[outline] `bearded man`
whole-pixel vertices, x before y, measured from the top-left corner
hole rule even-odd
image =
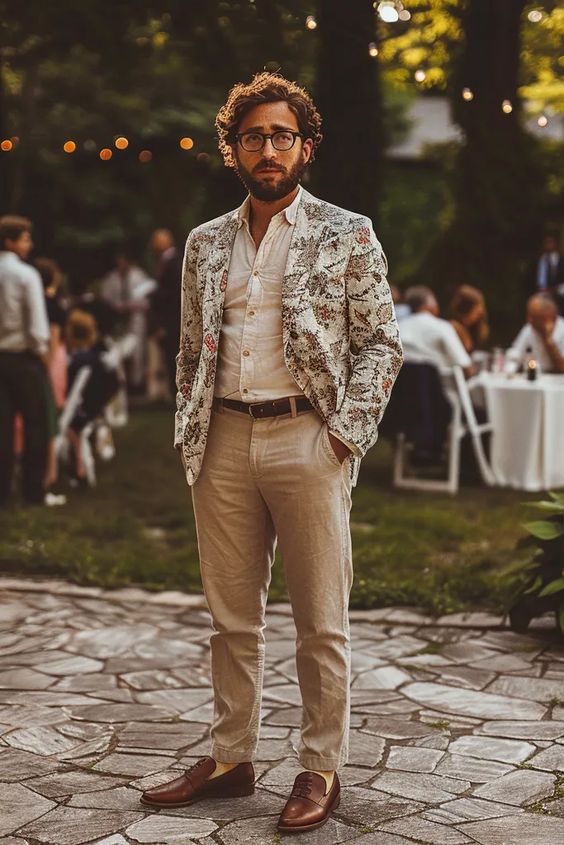
[[[299,183],[321,140],[319,114],[306,90],[276,74],[260,73],[248,84],[236,84],[215,120],[225,164],[235,169],[249,194],[241,207],[195,229],[188,237],[184,259],[175,444],[180,451],[193,500],[203,585],[214,628],[210,646],[215,705],[210,754],[174,781],[143,793],[143,803],[158,807],[181,806],[201,798],[250,795],[254,788],[253,760],[257,752],[265,649],[265,608],[276,544],[280,545],[296,630],[296,665],[303,706],[299,760],[303,768],[278,821],[279,832],[305,831],[322,826],[340,801],[338,769],[347,762],[350,701],[350,642],[348,604],[353,575],[349,516],[360,460],[377,438],[378,425],[403,359],[382,250],[368,219],[314,198]]]

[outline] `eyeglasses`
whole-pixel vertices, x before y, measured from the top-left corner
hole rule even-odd
[[[237,134],[236,139],[244,150],[250,152],[257,152],[263,149],[267,139],[271,139],[272,146],[278,151],[289,151],[294,145],[297,137],[303,137],[303,133],[289,130],[280,130],[272,134],[268,134],[257,132],[249,132]]]

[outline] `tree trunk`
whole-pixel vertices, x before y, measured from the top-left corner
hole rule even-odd
[[[369,44],[376,41],[376,28],[374,10],[371,0],[355,0],[352,4],[340,0],[321,0],[318,4],[318,22],[319,44],[317,71],[317,102],[323,121],[322,129],[324,138],[318,153],[318,162],[314,167],[315,188],[321,197],[337,205],[376,218],[382,187],[383,153],[385,142],[382,121],[382,105],[379,81],[378,60],[371,57],[368,51]]]
[[[464,28],[466,39],[452,93],[453,115],[465,132],[465,141],[457,156],[453,181],[454,211],[451,223],[435,244],[420,269],[419,278],[447,295],[458,285],[464,283],[475,285],[484,291],[492,317],[492,325],[498,327],[502,340],[509,340],[516,324],[521,319],[525,289],[522,283],[524,266],[536,247],[542,222],[540,209],[543,195],[543,178],[534,158],[538,155],[535,142],[521,127],[521,106],[517,94],[519,62],[521,21],[525,0],[469,0],[465,15]],[[514,111],[505,114],[501,107],[504,100],[511,102]],[[463,88],[469,88],[475,96],[467,102],[462,97]]]

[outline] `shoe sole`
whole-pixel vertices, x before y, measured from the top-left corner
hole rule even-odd
[[[326,824],[330,817],[332,812],[338,808],[340,803],[340,794],[339,794],[328,811],[326,817],[320,821],[308,825],[296,826],[283,826],[279,824],[277,826],[277,830],[282,833],[288,833],[288,834],[300,832],[304,832],[320,828],[321,827]]]
[[[160,802],[147,800],[141,797],[139,802],[146,806],[160,809],[173,808],[179,808],[191,805],[199,801],[216,799],[217,800],[242,797],[247,797],[254,794],[255,790],[254,786],[243,789],[230,791],[220,795],[213,794],[204,794],[195,796],[189,800],[181,802]]]

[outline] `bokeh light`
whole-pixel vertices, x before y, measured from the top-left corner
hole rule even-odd
[[[509,99],[505,99],[502,103],[502,110],[505,114],[509,114],[513,111],[513,107],[511,102]]]
[[[188,137],[183,137],[180,141],[179,143],[180,147],[184,150],[189,150],[193,148],[194,146],[194,142],[192,138]]]
[[[110,160],[111,159],[113,154],[110,148],[102,148],[104,149],[100,150],[99,156],[101,160],[106,161]]]
[[[415,71],[414,77],[416,81],[420,83],[423,82],[426,78],[426,72],[422,69],[420,68]]]
[[[315,30],[317,27],[317,22],[314,16],[312,15],[308,15],[310,16],[307,16],[305,24],[307,29],[311,30]]]
[[[119,150],[124,150],[128,147],[129,143],[128,139],[127,138],[123,136],[118,136],[120,137],[117,137],[114,143],[115,143],[115,147]]]
[[[399,13],[399,18],[402,22],[406,22],[410,20],[411,18],[411,13],[406,9],[402,9]]]
[[[8,139],[4,139],[0,144],[0,147],[2,151],[8,152],[12,150],[13,149],[13,145],[12,141]]]
[[[548,122],[548,119],[546,115],[542,114],[538,118],[537,122],[539,127],[543,128],[547,126]]]
[[[471,89],[467,87],[465,87],[462,91],[462,98],[466,101],[468,102],[474,99],[474,95]]]
[[[76,144],[75,142],[71,140],[67,140],[63,145],[63,149],[65,153],[70,154],[74,153],[76,150]]]
[[[374,58],[378,56],[378,48],[375,42],[370,42],[368,46],[368,51],[370,56]]]
[[[152,152],[148,150],[142,150],[139,154],[138,158],[141,163],[147,163],[151,161],[152,157]]]
[[[389,23],[394,23],[398,21],[399,17],[399,13],[396,7],[394,0],[382,0],[378,6],[378,13],[382,21]]]
[[[537,23],[541,21],[543,17],[543,14],[541,10],[531,10],[528,14],[528,19],[530,22]]]

